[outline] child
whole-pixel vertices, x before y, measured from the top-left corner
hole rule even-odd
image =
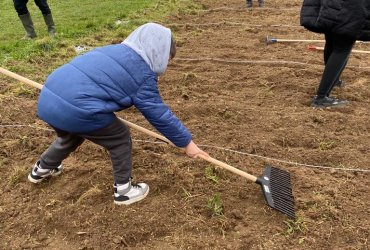
[[[157,86],[157,77],[165,72],[169,60],[175,56],[176,52],[175,42],[169,29],[154,23],[148,23],[141,26],[134,31],[120,44],[104,46],[77,57],[70,62],[57,69],[49,75],[39,97],[38,106],[38,116],[54,128],[57,134],[57,138],[41,156],[34,166],[27,179],[34,183],[39,183],[48,177],[60,174],[63,168],[61,164],[64,159],[87,139],[107,149],[110,154],[113,169],[114,185],[114,202],[119,205],[123,204],[127,205],[145,198],[149,191],[149,186],[143,182],[136,185],[131,183],[131,175],[132,161],[131,157],[132,145],[129,131],[125,124],[115,116],[114,112],[122,110],[134,105],[153,126],[178,147],[184,148],[187,155],[196,158],[199,154],[208,155],[195,144],[189,131],[162,101]]]
[[[248,8],[251,8],[253,5],[252,0],[246,0],[246,4]],[[258,0],[259,6],[259,7],[263,7],[264,5],[264,0]]]

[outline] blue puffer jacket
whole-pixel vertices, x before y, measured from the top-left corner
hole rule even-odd
[[[181,122],[164,103],[159,93],[157,85],[157,76],[143,59],[136,52],[126,45],[120,44],[97,48],[83,55],[77,57],[70,62],[60,67],[50,74],[41,92],[38,103],[38,115],[42,120],[59,129],[73,133],[87,133],[107,126],[113,122],[116,112],[134,105],[155,128],[178,147],[185,147],[191,140],[191,134]]]

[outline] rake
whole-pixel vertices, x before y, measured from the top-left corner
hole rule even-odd
[[[327,41],[323,40],[313,40],[295,39],[281,39],[275,38],[268,36],[266,36],[265,41],[266,45],[277,43],[281,43],[279,42],[286,43],[292,43],[297,42],[306,43],[311,42],[324,43]],[[356,41],[356,43],[363,44],[367,43],[369,42],[361,41]]]
[[[280,39],[274,38],[267,36],[265,40],[266,45],[267,45],[280,42],[325,42],[325,40],[308,40],[292,39]]]
[[[308,45],[308,47],[306,47],[310,50],[315,51],[323,51],[324,49],[324,47],[320,47],[312,45]],[[355,53],[359,53],[370,54],[370,51],[358,50],[351,50],[351,52]]]
[[[209,156],[199,155],[199,157],[222,168],[239,175],[251,181],[260,185],[267,204],[272,208],[292,218],[295,218],[294,199],[292,192],[290,173],[286,171],[270,166],[266,166],[263,174],[257,177],[218,160]],[[175,145],[165,137],[135,124],[120,118],[119,119],[130,127],[160,140],[168,143],[173,146]],[[33,81],[14,73],[0,67],[0,72],[8,76],[37,88],[41,89],[43,85]]]

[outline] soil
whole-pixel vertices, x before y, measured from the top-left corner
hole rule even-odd
[[[299,26],[300,0],[287,1],[267,0],[264,8],[259,8],[256,1],[252,9],[247,9],[243,0],[216,1],[210,0],[197,0],[204,10],[185,12],[170,17],[163,23],[173,30],[178,42],[177,58],[171,62],[165,75],[160,78],[159,85],[164,100],[191,131],[195,142],[215,158],[256,176],[263,173],[265,165],[271,165],[291,173],[297,219],[293,220],[266,205],[260,186],[203,160],[188,158],[179,150],[133,130],[133,180],[147,182],[151,189],[147,198],[130,206],[117,206],[112,203],[112,172],[108,153],[87,141],[63,163],[65,167],[63,174],[36,185],[28,182],[27,175],[35,161],[54,139],[54,133],[35,116],[37,95],[25,92],[21,95],[15,95],[9,90],[14,82],[5,77],[0,78],[0,136],[0,189],[0,249],[370,249],[370,194],[369,190],[370,134],[370,121],[369,54],[352,53],[342,77],[347,86],[333,90],[333,95],[349,101],[345,107],[321,110],[310,107],[310,102],[318,86],[323,69],[322,51],[309,51],[306,43],[279,42],[267,46],[264,41],[267,35],[283,39],[323,39],[322,35],[310,32]],[[117,114],[121,117],[149,129],[154,130],[135,109],[130,109]],[[357,44],[355,49],[370,50],[369,44]],[[209,205],[218,199],[219,210]]]

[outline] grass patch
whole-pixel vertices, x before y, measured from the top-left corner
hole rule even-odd
[[[324,151],[332,149],[336,147],[336,145],[335,141],[320,141],[319,140],[318,145],[319,150]]]
[[[140,25],[149,22],[157,22],[161,23],[164,18],[170,15],[176,15],[182,11],[188,9],[197,10],[198,6],[192,3],[192,0],[140,0],[136,1],[122,0],[111,0],[101,1],[87,0],[78,2],[70,0],[57,1],[49,2],[57,29],[57,36],[53,39],[49,38],[46,27],[41,13],[33,1],[30,1],[27,6],[32,16],[35,28],[38,35],[37,39],[27,40],[21,40],[24,34],[24,29],[14,9],[13,5],[7,2],[0,3],[0,8],[2,11],[2,24],[0,27],[0,64],[4,67],[9,68],[26,64],[26,68],[32,69],[32,73],[36,75],[41,75],[43,80],[49,72],[57,67],[65,63],[77,55],[77,53],[70,53],[75,46],[82,45],[92,47],[96,47],[120,42],[131,32]],[[21,74],[21,72],[16,71],[16,73]]]
[[[304,233],[307,229],[306,225],[302,217],[298,217],[294,220],[290,220],[290,219],[283,222],[286,224],[287,228],[284,233],[284,234],[288,236],[291,235],[300,233]],[[302,241],[300,244],[303,243]]]
[[[223,205],[221,199],[220,194],[216,194],[208,200],[207,207],[211,212],[212,214],[212,216],[219,216],[223,215]]]
[[[96,196],[100,194],[101,192],[102,194],[102,190],[97,187],[95,187],[95,186],[91,188],[85,192],[77,199],[76,204],[80,204],[81,203],[85,200],[89,198],[95,197]]]
[[[216,183],[217,185],[219,182],[219,178],[216,173],[215,168],[211,167],[206,167],[205,170],[205,177],[212,182]]]
[[[17,166],[13,168],[10,174],[8,181],[8,185],[9,187],[13,187],[15,186],[23,179],[27,176],[27,170],[22,167],[18,166]]]
[[[31,89],[29,86],[19,82],[18,82],[11,86],[11,88],[6,91],[5,94],[13,96],[22,97],[34,97],[38,94],[37,93],[36,89]]]

